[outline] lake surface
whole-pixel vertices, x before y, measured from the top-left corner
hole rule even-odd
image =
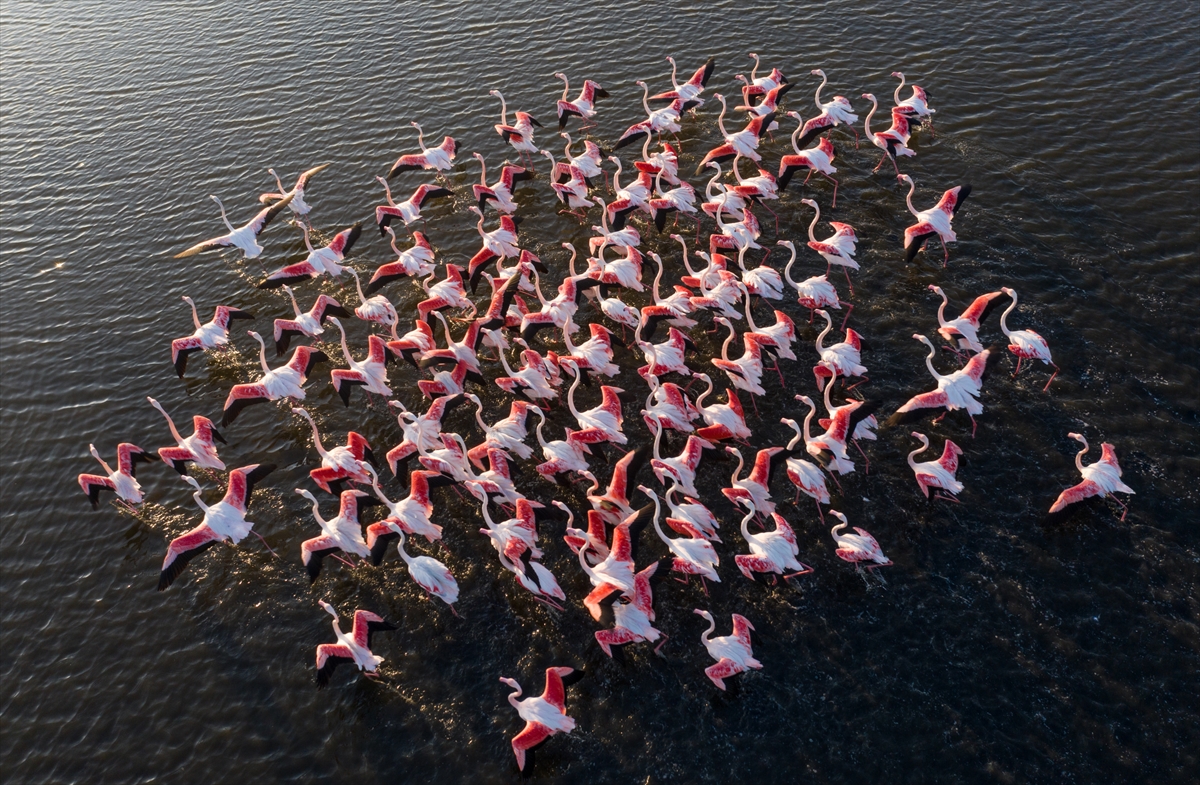
[[[715,1],[696,11],[624,2],[555,8],[531,3],[305,5],[6,2],[0,15],[3,97],[0,343],[3,347],[0,764],[8,782],[517,782],[509,739],[520,727],[499,675],[539,692],[545,666],[567,664],[586,670],[566,699],[578,729],[539,748],[529,779],[546,782],[1189,782],[1200,766],[1197,502],[1200,266],[1199,18],[1192,3],[815,4],[800,8]],[[463,589],[457,617],[424,597],[396,558],[352,572],[332,560],[311,587],[299,561],[299,543],[317,532],[305,503],[293,493],[316,460],[308,430],[280,404],[254,407],[226,429],[225,464],[278,463],[253,500],[250,516],[280,559],[254,539],[209,551],[167,592],[154,591],[166,543],[199,520],[190,489],[161,463],[140,469],[149,504],[137,519],[106,503],[93,513],[74,478],[97,469],[88,442],[110,459],[119,440],[156,450],[171,438],[145,396],[158,398],[182,426],[193,413],[217,417],[230,384],[250,380],[258,349],[235,322],[236,356],[193,358],[182,381],[169,364],[169,341],[192,330],[184,293],[206,314],[219,302],[250,309],[261,333],[291,310],[283,294],[253,288],[265,272],[303,257],[302,233],[282,219],[263,234],[264,255],[245,263],[232,251],[173,261],[172,254],[221,230],[210,192],[244,221],[274,166],[286,180],[316,163],[332,163],[308,188],[314,224],[324,233],[368,221],[351,261],[365,271],[393,258],[369,221],[382,193],[373,179],[416,142],[409,121],[459,140],[453,198],[425,209],[439,261],[465,261],[479,247],[468,205],[477,149],[495,166],[508,152],[495,132],[495,87],[546,125],[537,140],[559,155],[553,124],[559,70],[606,87],[593,137],[607,146],[643,115],[636,78],[668,90],[668,53],[689,73],[711,55],[718,63],[708,91],[733,95],[753,49],[797,84],[786,104],[810,117],[816,67],[865,115],[867,90],[889,106],[897,68],[930,91],[937,132],[919,131],[902,169],[916,178],[918,207],[959,182],[973,184],[945,270],[938,250],[903,264],[904,191],[873,149],[835,131],[841,189],[834,213],[827,184],[794,185],[779,203],[780,237],[805,241],[812,198],[860,235],[852,325],[863,334],[870,381],[858,389],[888,413],[930,384],[914,331],[934,336],[937,282],[956,311],[978,294],[1011,285],[1023,298],[1011,322],[1046,335],[1062,372],[1046,394],[1044,365],[1013,378],[1009,352],[995,352],[976,439],[960,414],[920,429],[963,445],[961,505],[923,500],[905,463],[912,427],[885,428],[833,504],[875,535],[895,564],[867,580],[835,557],[828,529],[780,476],[774,492],[814,573],[774,586],[736,573],[739,515],[720,495],[733,463],[707,460],[700,474],[704,497],[724,523],[720,585],[657,583],[658,627],[669,636],[660,659],[643,643],[605,658],[579,600],[590,588],[555,526],[542,527],[546,558],[570,599],[565,613],[537,604],[498,567],[476,510],[448,490],[436,492],[448,551],[413,545],[447,562]],[[375,639],[385,676],[375,684],[343,668],[325,691],[314,689],[313,647],[332,638],[318,599],[377,611],[400,627]],[[1060,490],[1077,481],[1070,430],[1115,445],[1133,495],[1125,522],[1115,504],[1097,500],[1052,523],[1044,513]],[[783,362],[787,394],[769,371],[752,425],[755,448],[783,442],[780,416],[803,417],[793,392],[813,393],[814,330],[792,298],[782,307],[798,321],[800,362]],[[382,453],[400,439],[394,417],[358,393],[344,409],[322,365],[313,375],[308,402],[332,443],[356,428]],[[725,694],[708,683],[696,607],[711,608],[724,635],[733,611],[751,618],[760,671],[733,677]],[[564,239],[583,246],[589,230],[558,210],[542,177],[518,191],[523,239],[561,278]],[[683,172],[717,141],[713,99],[683,124]],[[412,367],[394,366],[391,386],[408,406],[421,408]],[[298,286],[305,307],[322,290],[356,302],[349,278]],[[675,245],[644,226],[645,248],[662,251],[671,278],[682,272]],[[619,350],[619,385],[644,396],[634,354]],[[698,328],[692,368],[702,369],[723,338]],[[384,290],[409,321],[417,287],[400,281]],[[517,486],[546,502],[556,491],[524,465]],[[763,150],[772,166],[789,147],[787,121]],[[648,439],[631,405],[625,427],[635,445]],[[475,443],[468,406],[448,420]],[[638,565],[666,552],[645,532]],[[356,353],[366,343],[364,323],[348,319]],[[1002,343],[995,316],[983,329],[985,344]],[[395,178],[404,193],[425,178],[409,173]],[[777,240],[770,215],[760,210],[767,245]],[[489,420],[508,405],[489,390]],[[572,420],[560,408],[549,417],[555,431]],[[586,502],[575,491],[561,495],[581,514]]]

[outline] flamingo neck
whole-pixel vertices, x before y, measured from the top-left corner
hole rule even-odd
[[[1001,315],[1000,324],[1003,334],[1007,337],[1011,335],[1011,333],[1007,326],[1007,316],[1013,311],[1017,305],[1017,297],[1014,291],[1011,304],[1008,307]]]
[[[203,325],[202,324],[198,317],[198,313],[194,301],[188,300],[189,307],[190,307],[193,318],[194,325],[196,329],[201,329]]]
[[[297,317],[304,315],[300,308],[292,290],[288,286],[286,292],[293,306],[294,312]]]
[[[259,358],[261,366],[265,374],[271,371],[267,361],[265,349],[265,344],[261,338],[256,336],[256,339],[260,346]]]
[[[418,144],[421,149],[423,154],[428,152],[428,148],[424,145],[423,140],[423,130],[419,124],[416,127],[418,131]]]
[[[710,376],[707,381],[707,387],[697,398],[695,402],[697,409],[703,408],[702,404],[705,399],[714,389],[714,382]]]
[[[701,641],[707,646],[710,636],[715,630],[715,619],[710,616],[708,629],[701,634]]]
[[[818,353],[823,353],[824,349],[823,344],[823,340],[827,334],[832,330],[832,321],[826,312],[824,315],[826,322],[826,328],[819,334],[815,345]]]
[[[798,126],[791,136],[791,144],[795,153],[798,155],[802,154],[802,151],[798,144],[798,139],[801,132],[803,130],[804,124],[802,117],[801,118],[798,112],[797,115]]]
[[[871,99],[872,109],[869,111],[864,120],[864,132],[868,139],[874,140],[875,136],[870,129],[870,123],[872,118],[878,107],[877,100],[873,97]]]
[[[501,111],[501,125],[507,125],[507,114],[506,101],[503,96],[498,94],[498,96],[502,102]]]
[[[912,196],[915,191],[915,181],[910,178],[909,183],[910,187],[906,197],[906,201],[908,208],[913,215],[919,218],[919,214],[912,202]]]
[[[677,67],[675,62],[672,58],[671,62],[672,69],[671,74],[671,80],[674,88],[677,92],[680,86],[677,80]]]
[[[790,249],[791,257],[784,269],[784,276],[788,283],[799,291],[800,286],[798,282],[793,279],[790,275],[790,271],[795,263],[797,257],[797,253],[794,244]]]
[[[163,415],[167,422],[173,437],[178,442],[182,442],[183,440],[172,419],[160,405],[155,402],[154,407]]]
[[[543,431],[545,423],[545,418],[543,415],[536,429],[536,435],[540,445],[544,450],[548,445],[544,438]],[[511,371],[509,373],[511,376]]]
[[[921,440],[920,446],[909,453],[907,459],[908,465],[915,470],[916,467],[916,462],[914,459],[916,455],[928,449],[929,443],[927,440]]]
[[[643,96],[642,100],[644,109],[649,117],[653,114],[648,103],[648,85],[644,83],[642,84],[643,90]],[[649,139],[649,132],[648,134],[647,143]]]
[[[816,411],[815,405],[809,402],[809,411],[804,420],[803,425],[803,437],[806,444],[812,440],[810,428],[812,419]]]
[[[1086,439],[1081,438],[1082,448],[1077,454],[1075,461],[1077,469],[1082,473],[1084,467],[1082,461],[1083,457],[1089,450],[1089,445]]]
[[[345,357],[349,365],[353,366],[354,364],[348,345],[346,333],[340,322],[335,322],[335,325],[339,328],[341,346]]]
[[[901,103],[900,93],[905,84],[905,78],[903,74],[899,76],[900,81],[894,92],[894,100],[895,104],[900,105]]]
[[[722,106],[722,109],[718,117],[718,125],[722,136],[727,138],[728,135],[724,126],[723,119],[727,110],[727,105],[723,96],[717,95],[718,98]]]
[[[656,432],[653,444],[653,453],[656,460],[661,460],[660,447],[662,434],[664,429],[660,421],[656,420]]]
[[[811,242],[816,242],[815,227],[819,220],[820,216],[820,207],[814,202],[815,213],[813,219],[812,219],[808,228],[808,234]]]
[[[744,296],[744,312],[751,332],[758,332],[758,328],[753,318],[751,304],[751,297],[749,292],[747,289]]]
[[[223,222],[229,230],[231,232],[236,231],[228,219],[225,209],[219,199],[214,198],[219,207],[221,218]]]
[[[823,73],[821,82],[816,89],[815,94],[815,103],[818,110],[823,110],[823,107],[820,101],[820,95],[828,80],[826,76]]]
[[[272,174],[277,183],[277,186],[281,195],[282,196],[286,196],[287,192],[282,185],[282,183],[277,173],[272,170]]]
[[[751,72],[750,79],[751,84],[756,81],[756,74],[758,69],[760,65],[760,59],[756,54],[752,57],[755,61],[755,65]]]
[[[652,292],[654,301],[656,305],[660,305],[662,301],[660,297],[660,281],[663,274],[663,266],[660,258],[654,256],[654,260],[657,267],[657,272],[653,282]]]
[[[574,403],[574,396],[577,388],[582,378],[582,373],[576,369],[574,380],[570,386],[568,392],[567,400],[569,409],[574,417],[578,418],[580,414]]]
[[[746,541],[749,542],[755,538],[750,532],[748,526],[749,521],[754,517],[756,511],[752,510],[744,516],[740,524],[741,533]]]
[[[731,484],[736,486],[739,480],[739,477],[744,465],[744,460],[739,450],[736,454],[738,462],[731,476]]]
[[[323,458],[327,457],[327,452],[323,447],[318,428],[311,417],[307,417],[308,420],[313,433],[315,447],[319,455]]]
[[[728,352],[730,344],[734,340],[736,333],[731,321],[726,323],[729,329],[729,333],[722,345],[722,359],[727,362],[729,361]]]
[[[199,508],[206,513],[209,511],[209,507],[202,501],[202,491],[198,489],[193,493],[193,500]]]
[[[948,299],[943,290],[939,292],[942,300],[941,304],[938,309],[937,316],[940,326],[945,327],[947,323],[944,318],[944,311],[948,303]]]
[[[568,100],[569,88],[569,84],[568,80],[564,75],[559,77],[564,83],[564,89],[562,95],[561,100],[565,102]]]
[[[572,142],[569,134],[563,134],[566,141],[564,148],[564,156],[569,160],[573,160],[571,154],[570,150]]]
[[[937,372],[932,363],[932,358],[936,355],[936,350],[930,343],[929,348],[929,352],[925,358],[927,367],[931,374],[940,382],[944,377],[938,372]]]

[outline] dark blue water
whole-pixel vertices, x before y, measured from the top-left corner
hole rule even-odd
[[[702,11],[634,3],[568,8],[511,3],[296,9],[210,4],[8,4],[0,11],[3,552],[0,764],[8,782],[517,781],[508,739],[521,727],[497,676],[514,676],[535,692],[543,667],[570,664],[587,675],[568,690],[571,736],[556,736],[537,752],[531,776],[541,782],[1189,782],[1197,771],[1198,26],[1194,3],[707,6]],[[496,88],[550,127],[561,84],[551,74],[597,79],[613,95],[600,103],[595,140],[608,144],[643,115],[634,79],[669,87],[664,56],[689,71],[711,55],[718,61],[709,91],[735,95],[734,73],[748,72],[751,49],[798,83],[787,104],[809,117],[813,67],[865,115],[865,91],[887,104],[898,68],[931,92],[937,137],[920,131],[903,169],[918,181],[918,207],[949,186],[974,185],[946,270],[932,256],[905,267],[898,243],[908,221],[902,190],[871,149],[838,134],[838,209],[828,213],[828,187],[793,188],[778,206],[781,237],[804,241],[809,214],[799,197],[817,198],[828,217],[858,229],[853,324],[865,337],[864,360],[884,414],[929,385],[914,332],[934,334],[937,282],[955,307],[1006,284],[1021,292],[1012,325],[1037,329],[1063,370],[1047,395],[1042,367],[1012,380],[1008,352],[998,359],[981,396],[986,408],[973,441],[965,417],[921,427],[938,444],[950,437],[963,446],[961,506],[920,498],[905,460],[911,427],[885,430],[834,502],[855,524],[869,528],[895,563],[868,582],[836,556],[808,500],[792,507],[783,479],[775,493],[814,572],[788,585],[750,584],[735,571],[737,512],[716,491],[729,480],[730,462],[708,462],[700,475],[705,498],[723,522],[722,581],[708,595],[670,579],[659,583],[658,627],[669,636],[660,658],[636,644],[609,661],[591,637],[597,628],[578,602],[589,587],[555,529],[542,530],[547,564],[559,577],[570,602],[564,613],[534,603],[497,565],[475,510],[448,491],[438,491],[448,552],[413,548],[445,560],[463,588],[458,617],[424,598],[395,559],[352,572],[333,562],[311,587],[299,562],[299,542],[316,534],[307,508],[293,492],[315,459],[308,431],[280,405],[247,410],[226,432],[229,467],[269,460],[280,466],[252,501],[252,518],[281,560],[252,539],[212,550],[164,593],[154,590],[167,541],[197,523],[189,489],[161,464],[141,468],[148,504],[137,519],[106,505],[93,513],[73,480],[97,467],[85,450],[91,441],[109,458],[119,440],[154,449],[169,442],[161,417],[144,402],[152,394],[182,422],[195,412],[216,416],[231,384],[250,379],[258,348],[242,333],[234,356],[193,360],[182,382],[169,365],[169,340],[190,330],[181,294],[253,310],[264,335],[287,301],[253,287],[271,269],[301,257],[301,233],[283,220],[263,235],[266,253],[240,262],[235,253],[170,256],[221,227],[207,195],[216,192],[236,218],[283,178],[333,164],[313,181],[313,223],[326,234],[367,218],[380,199],[373,178],[414,145],[410,119],[435,138],[450,132],[460,144],[450,184],[460,195],[426,210],[439,261],[465,261],[479,246],[465,194],[479,175],[470,153],[507,154],[492,128]],[[313,685],[313,651],[331,638],[324,600],[378,611],[400,629],[375,639],[386,661],[377,684],[344,672],[319,693]],[[1083,505],[1063,521],[1044,512],[1064,486],[1077,482],[1070,430],[1114,444],[1135,495],[1124,523],[1115,503]],[[749,616],[762,669],[717,692],[701,672],[709,663],[692,608]],[[322,365],[313,376],[308,401],[329,443],[356,428],[384,451],[400,438],[394,418],[358,394],[343,408]],[[562,216],[543,178],[518,192],[525,245],[564,275],[563,240],[585,243],[579,222]],[[750,417],[756,447],[780,442],[779,416],[800,416],[792,392],[811,393],[814,330],[803,324],[786,394],[767,376],[769,396]],[[717,140],[713,101],[683,127],[684,172]],[[390,260],[390,250],[367,231],[351,259],[361,271]],[[397,366],[390,377],[396,393],[417,408],[414,370]],[[556,490],[519,466],[518,488],[548,502]],[[682,272],[674,245],[644,230],[674,276]],[[303,284],[306,306],[319,290],[354,301],[352,286]],[[409,315],[418,292],[402,283],[386,290]],[[617,384],[644,395],[625,351]],[[720,346],[699,327],[695,369]],[[638,563],[666,554],[647,532]],[[782,134],[764,145],[766,160],[791,150]],[[635,445],[649,438],[629,409],[627,431]],[[488,418],[496,419],[508,400],[487,393]],[[473,443],[468,410],[449,421]],[[537,138],[556,154],[562,149],[548,126]],[[351,325],[351,346],[365,345],[366,327]]]

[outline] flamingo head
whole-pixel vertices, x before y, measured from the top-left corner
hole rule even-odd
[[[190,305],[194,304],[192,299],[188,296],[187,295],[183,295],[181,299]]]
[[[695,609],[694,612],[695,614],[700,616],[706,620],[712,622],[713,618],[711,614],[707,611],[702,609]]]
[[[282,285],[282,289],[290,296],[294,294],[292,289],[287,284]],[[392,228],[389,225],[388,229]]]
[[[802,203],[814,208],[817,209],[818,207],[817,203],[811,199],[806,198],[801,200]]]
[[[837,518],[842,522],[841,525],[848,525],[848,521],[845,515],[835,510],[829,509],[831,510],[826,511],[831,514]]]
[[[332,323],[340,329],[342,328],[340,321],[337,316],[327,316],[327,320]]]
[[[642,86],[642,87],[646,86],[646,83],[642,80],[636,80],[635,83],[638,86]]]
[[[252,330],[248,330],[247,333],[248,335],[256,340],[261,341],[261,336],[257,332]],[[335,317],[329,317],[329,320],[335,320]]]
[[[778,240],[777,245],[785,247],[790,250],[794,250],[794,244],[789,240]]]
[[[800,394],[795,396],[795,399],[803,403],[811,408],[813,405],[812,399],[805,395]]]
[[[790,110],[786,112],[786,116],[793,118],[799,121],[802,119],[799,113],[795,111]]]
[[[825,72],[821,69],[813,69],[810,73],[815,76],[819,76],[825,79]]]
[[[410,125],[420,131],[422,129],[421,128],[420,124],[416,121],[412,121],[411,120]]]
[[[890,75],[895,78],[897,78],[903,80],[904,78],[904,74],[898,71],[893,71]]]
[[[725,99],[723,95],[719,93],[714,93],[714,97],[724,105],[725,103]]]
[[[502,98],[500,91],[493,89],[489,91],[489,95]]]
[[[1016,294],[1012,288],[1008,287],[1001,287],[1001,291],[1010,297],[1015,298]]]
[[[380,183],[386,186],[387,182],[385,178],[377,175],[374,179]]]
[[[734,455],[740,458],[741,456],[740,451],[736,447],[730,446],[726,446],[725,449],[727,453]]]
[[[939,295],[943,295],[943,290],[938,286],[934,284],[928,286],[929,290]]]
[[[477,151],[472,153],[472,156],[477,159],[481,161],[485,160],[484,159],[483,155]]]
[[[187,475],[183,475],[181,478],[182,480],[193,487],[196,491],[200,491],[201,487],[195,479]]]
[[[323,600],[319,600],[318,604],[337,621],[338,615],[336,611],[333,606],[329,603]]]
[[[904,182],[908,184],[912,184],[913,182],[912,178],[906,174],[900,174],[897,179],[902,182]]]
[[[917,439],[925,445],[928,446],[929,442],[927,437],[923,434],[916,431],[911,432],[911,436]]]
[[[567,78],[564,73],[560,72],[556,72],[553,76],[564,81],[567,81]]]
[[[861,97],[874,103],[877,103],[877,100],[873,94],[869,93],[863,93]]]
[[[1085,438],[1082,434],[1071,432],[1073,433],[1068,433],[1068,436],[1073,439],[1082,443],[1087,443]]]
[[[657,499],[657,494],[651,489],[644,485],[638,485],[637,488],[642,494],[649,498]]]
[[[267,172],[273,176],[276,176],[276,171],[272,168],[268,168]]]
[[[304,489],[293,489],[297,494],[302,496],[310,501],[315,503],[316,501],[315,497],[308,491]]]
[[[666,61],[674,65],[675,61],[673,57],[669,55],[665,57]]]
[[[468,210],[476,214],[481,218],[483,217],[482,211],[475,205],[468,206]]]
[[[926,336],[919,334],[913,334],[913,338],[919,341],[932,348],[932,344]]]
[[[522,689],[518,682],[514,679],[505,677],[500,677],[499,680],[500,682],[505,684],[519,693],[523,690]]]

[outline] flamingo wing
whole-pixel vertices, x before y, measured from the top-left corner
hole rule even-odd
[[[189,562],[204,551],[221,541],[222,537],[204,523],[171,541],[161,569],[158,590],[162,591],[169,587],[184,570]]]
[[[353,620],[352,636],[356,644],[364,648],[370,649],[371,635],[376,632],[396,630],[396,626],[385,621],[375,613],[360,609],[355,612]]]
[[[948,214],[954,216],[971,193],[972,188],[970,184],[966,184],[961,186],[957,186],[945,192],[935,207],[935,208]]]
[[[1050,513],[1057,513],[1068,505],[1099,495],[1104,495],[1104,491],[1098,484],[1091,480],[1084,480],[1078,484],[1062,491],[1050,509]]]
[[[318,689],[327,685],[334,670],[337,666],[343,663],[353,664],[355,661],[352,653],[348,647],[340,644],[322,644],[317,647],[316,656],[317,679]]]
[[[255,464],[237,468],[230,473],[228,488],[223,501],[244,514],[255,484],[272,472],[276,468],[275,464]]]

